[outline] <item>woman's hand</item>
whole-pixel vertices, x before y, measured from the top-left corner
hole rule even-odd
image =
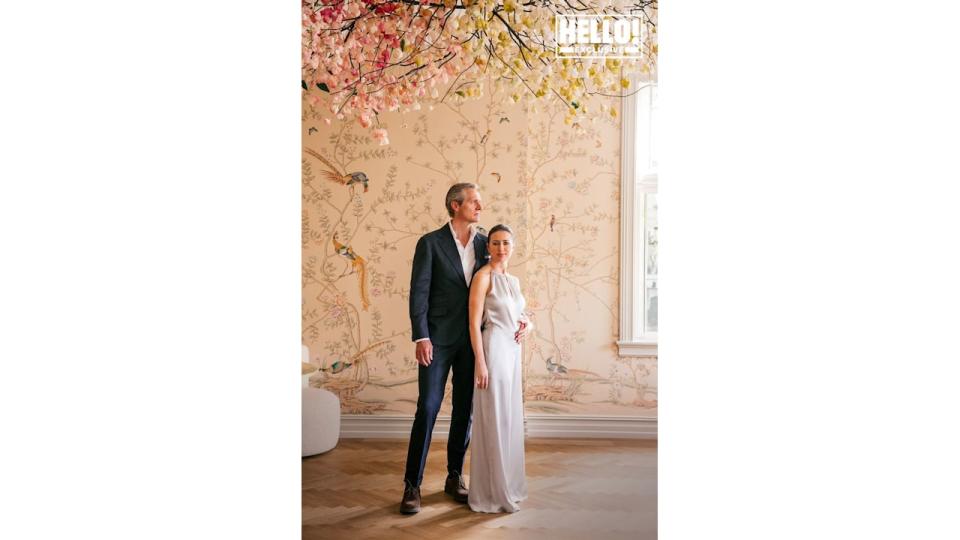
[[[479,389],[487,389],[489,382],[489,376],[487,368],[485,362],[477,362],[475,365],[475,377],[476,387]]]
[[[528,336],[532,329],[532,325],[524,321],[520,321],[520,326],[519,330],[515,334],[515,340],[518,344]]]

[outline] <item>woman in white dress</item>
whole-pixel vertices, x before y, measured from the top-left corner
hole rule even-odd
[[[489,263],[477,271],[471,282],[469,305],[470,338],[475,356],[475,389],[473,399],[473,422],[471,447],[470,481],[468,503],[471,509],[478,512],[517,512],[520,502],[527,498],[524,457],[524,428],[521,371],[521,342],[533,327],[523,315],[525,304],[517,277],[505,273],[513,247],[513,234],[509,227],[499,224],[491,229],[488,237]]]

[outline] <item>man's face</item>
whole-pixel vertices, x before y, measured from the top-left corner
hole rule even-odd
[[[464,202],[458,206],[458,204],[455,200],[452,204],[455,213],[454,218],[463,220],[469,223],[478,223],[482,208],[481,199],[477,190],[472,188],[468,188],[464,190]]]

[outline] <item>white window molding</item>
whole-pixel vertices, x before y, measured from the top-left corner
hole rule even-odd
[[[653,135],[652,116],[655,85],[646,83],[637,91],[622,98],[621,173],[621,207],[620,338],[617,343],[620,356],[649,357],[658,355],[658,340],[656,332],[649,331],[646,316],[646,242],[646,196],[657,193],[657,172]]]

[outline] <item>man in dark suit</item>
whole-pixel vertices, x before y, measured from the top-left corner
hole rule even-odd
[[[404,493],[400,511],[406,515],[420,511],[420,489],[433,429],[443,398],[448,376],[452,369],[452,416],[447,448],[447,477],[444,491],[463,504],[467,501],[467,492],[462,477],[463,464],[470,437],[472,399],[474,386],[474,358],[468,328],[468,307],[469,285],[474,273],[488,261],[487,238],[475,231],[482,207],[477,185],[470,183],[457,183],[448,190],[445,204],[452,221],[421,237],[417,244],[413,262],[409,306],[413,338],[416,343],[416,358],[419,365],[418,376],[419,396],[409,444],[404,483]]]

